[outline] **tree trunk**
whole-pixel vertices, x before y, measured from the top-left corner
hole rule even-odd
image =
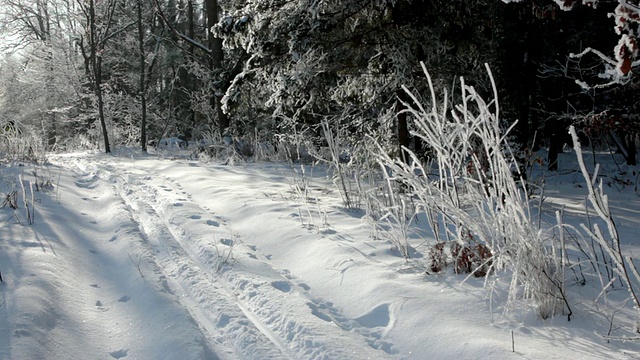
[[[627,164],[633,166],[637,165],[637,159],[636,152],[637,154],[636,142],[636,138],[635,133],[634,135],[630,135],[630,137],[628,145],[628,153]]]
[[[637,165],[637,159],[636,152],[637,154],[636,139],[636,134],[632,133],[630,134],[622,136],[622,145],[624,146],[626,153],[626,157],[625,155],[627,165],[633,166]]]
[[[548,162],[547,169],[550,171],[558,171],[558,154],[562,152],[562,145],[563,147],[562,137],[557,135],[558,134],[554,133],[550,137],[550,141],[548,155]]]
[[[44,59],[49,72],[46,77],[45,84],[47,100],[47,107],[54,102],[53,98],[56,91],[54,83],[54,57],[51,39],[51,21],[49,13],[47,1],[36,1],[38,27],[37,36],[42,41],[45,52]],[[47,148],[50,150],[54,148],[57,139],[56,122],[56,113],[47,109],[47,114],[43,118],[43,127],[47,141]]]
[[[139,81],[141,108],[141,148],[143,152],[147,152],[146,115],[146,78],[146,69],[144,45],[144,31],[142,23],[142,0],[138,0],[137,5],[137,17],[138,37],[140,69],[140,77]]]
[[[193,0],[187,0],[187,17],[188,25],[187,23],[188,31],[188,35],[190,39],[195,39],[195,30],[194,11]],[[195,51],[195,47],[194,45],[191,41],[189,44],[189,53],[193,58]]]
[[[213,36],[211,29],[218,21],[218,0],[206,0],[207,22],[207,32],[209,41],[209,47],[211,51],[210,70],[213,72],[219,69],[221,69],[224,56],[222,45],[222,39]],[[211,105],[215,108],[220,132],[222,135],[230,125],[229,119],[222,109],[221,103],[222,95],[218,95],[214,92],[211,99]]]
[[[108,134],[104,112],[104,108],[103,95],[101,87],[102,83],[102,61],[101,57],[98,57],[97,60],[93,59],[96,65],[95,72],[95,84],[96,90],[95,90],[98,102],[98,109],[100,122],[104,141],[105,147],[105,153],[110,153],[111,152]]]
[[[410,142],[410,133],[409,131],[406,112],[402,112],[405,108],[405,107],[401,100],[403,95],[402,90],[399,90],[397,96],[398,94],[398,99],[396,101],[396,113],[397,125],[398,137],[399,155],[403,162],[408,163],[410,159],[405,149],[405,148],[409,148]]]
[[[104,113],[104,109],[103,96],[101,87],[102,83],[102,60],[97,47],[95,5],[94,0],[89,0],[89,17],[90,39],[90,54],[94,77],[94,89],[98,102],[98,111],[105,147],[105,152],[110,153],[111,151],[109,141],[107,128]]]

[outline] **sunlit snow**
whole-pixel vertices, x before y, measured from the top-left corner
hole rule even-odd
[[[414,242],[415,258],[407,263],[387,240],[374,239],[361,211],[344,209],[337,191],[319,168],[315,169],[308,188],[311,201],[303,204],[292,189],[291,168],[283,163],[251,163],[229,166],[129,152],[118,156],[90,153],[51,156],[49,165],[36,168],[41,175],[52,180],[49,187],[35,194],[35,224],[26,225],[24,208],[0,210],[0,268],[4,282],[0,284],[0,359],[613,359],[638,358],[640,347],[634,342],[608,342],[597,334],[606,332],[608,324],[597,313],[577,308],[571,322],[561,316],[548,320],[537,319],[533,311],[501,308],[500,293],[488,294],[482,279],[468,279],[451,272],[428,276],[422,256],[429,250],[424,240]],[[581,180],[573,174],[547,177],[549,210],[566,203],[568,213],[579,212],[584,190],[574,185]],[[638,197],[614,189],[613,198],[633,200],[612,202],[626,236],[637,236]],[[14,187],[19,175],[33,183],[33,166],[0,166],[1,193]],[[576,295],[593,296],[586,288],[572,288]]]

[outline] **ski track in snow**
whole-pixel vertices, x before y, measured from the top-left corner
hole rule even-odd
[[[258,253],[255,246],[247,245],[241,234],[233,233],[225,218],[211,213],[209,209],[193,199],[198,195],[189,193],[176,181],[139,170],[128,168],[129,164],[120,164],[126,169],[116,169],[100,161],[88,162],[75,158],[72,165],[82,174],[77,185],[88,190],[107,183],[121,199],[135,230],[141,234],[140,244],[146,251],[143,275],[149,267],[157,279],[158,288],[179,298],[180,303],[187,309],[202,331],[206,339],[214,340],[209,346],[214,349],[222,345],[225,350],[216,354],[247,359],[383,359],[393,353],[392,345],[380,340],[381,335],[372,328],[389,325],[389,309],[387,303],[373,310],[373,314],[352,320],[342,315],[329,302],[310,297],[304,284],[296,284],[287,270],[276,269],[269,264],[268,256]],[[242,256],[241,262],[225,264],[225,258],[230,250],[234,258]],[[203,238],[199,235],[203,226],[209,227],[211,235]],[[387,317],[386,323],[379,323],[378,319]],[[227,354],[231,348],[234,355]]]

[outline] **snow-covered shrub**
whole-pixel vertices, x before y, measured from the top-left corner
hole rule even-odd
[[[432,270],[438,270],[449,256],[455,270],[479,275],[493,273],[509,280],[509,300],[511,304],[525,300],[534,307],[540,317],[546,318],[555,314],[566,305],[570,313],[564,290],[564,269],[561,245],[546,237],[532,219],[526,186],[519,173],[519,169],[505,138],[513,126],[505,130],[501,127],[497,94],[494,85],[494,99],[488,103],[461,79],[460,94],[461,103],[449,108],[446,92],[439,102],[424,64],[422,65],[431,89],[431,107],[426,107],[405,87],[411,103],[405,103],[406,112],[413,121],[414,135],[422,139],[429,147],[434,159],[426,165],[409,148],[404,148],[408,161],[393,158],[380,148],[378,159],[383,173],[388,174],[388,184],[400,184],[401,191],[395,195],[425,213],[437,241],[431,252],[434,257],[430,259]],[[453,245],[438,245],[443,239]],[[395,202],[387,211],[394,211]]]
[[[46,144],[43,136],[30,127],[23,127],[16,124],[0,124],[0,160],[3,158],[10,161],[25,161],[39,163],[43,163],[46,159]]]

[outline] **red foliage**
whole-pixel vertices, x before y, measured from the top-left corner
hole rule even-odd
[[[441,242],[436,244],[430,249],[429,256],[431,260],[430,269],[433,273],[441,272],[446,266],[446,260],[444,252],[445,242]]]
[[[461,245],[456,242],[452,243],[450,248],[452,257],[454,260],[453,264],[455,273],[473,273],[477,277],[483,277],[487,275],[492,263],[492,254],[489,248],[483,244],[477,244],[474,246]]]
[[[632,66],[632,62],[629,56],[625,56],[623,59],[622,63],[619,68],[621,73],[624,75],[627,75],[631,70]]]
[[[628,116],[623,116],[612,111],[604,111],[597,114],[592,114],[585,117],[583,131],[587,136],[594,137],[607,135],[611,131],[617,131],[630,133],[634,133],[640,130],[639,125]]]

